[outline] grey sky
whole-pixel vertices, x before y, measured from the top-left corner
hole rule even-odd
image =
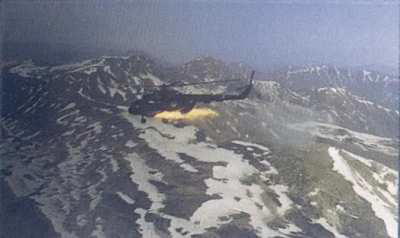
[[[158,1],[124,1],[108,2],[104,1],[88,1],[84,3],[77,1],[16,1],[4,4],[5,22],[4,39],[9,41],[56,42],[61,43],[66,42],[84,46],[90,45],[109,48],[128,49],[140,49],[174,62],[180,62],[188,60],[199,55],[212,55],[230,61],[242,61],[262,67],[267,65],[317,63],[330,63],[346,65],[378,64],[396,66],[398,61],[399,29],[399,5],[388,1],[371,3],[363,1],[348,3],[344,1],[331,1],[323,3],[315,1],[272,1]]]

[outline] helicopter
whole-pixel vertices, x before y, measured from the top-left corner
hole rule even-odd
[[[184,114],[192,110],[197,103],[204,103],[219,102],[229,100],[241,100],[246,98],[249,94],[253,86],[253,78],[256,71],[252,71],[248,85],[246,85],[241,93],[235,95],[215,94],[185,94],[171,88],[176,87],[182,87],[203,84],[223,83],[225,82],[240,81],[240,79],[214,81],[194,83],[176,84],[165,84],[158,86],[153,86],[159,89],[143,95],[142,98],[136,100],[131,103],[128,110],[130,114],[141,116],[141,123],[146,123],[146,117],[153,117],[157,114],[164,111],[179,111]]]

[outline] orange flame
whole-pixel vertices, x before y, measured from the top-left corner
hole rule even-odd
[[[187,113],[183,113],[179,111],[167,111],[161,112],[155,115],[154,117],[156,118],[174,121],[175,120],[186,120],[190,121],[203,119],[206,118],[212,118],[218,116],[217,112],[211,109],[207,108],[195,108],[193,109]]]

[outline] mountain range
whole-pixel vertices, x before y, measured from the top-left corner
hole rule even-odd
[[[2,139],[0,144],[1,164],[0,237],[122,237],[224,237],[353,238],[398,238],[398,160],[399,126],[398,95],[399,79],[393,75],[367,69],[339,68],[334,66],[316,65],[283,68],[272,72],[257,72],[253,90],[247,99],[239,101],[228,101],[197,106],[215,111],[219,116],[194,120],[162,120],[150,117],[144,125],[139,117],[127,113],[130,104],[141,92],[143,87],[179,81],[189,83],[226,79],[243,78],[243,86],[252,68],[243,63],[227,63],[211,57],[200,57],[179,66],[167,65],[147,56],[137,53],[126,56],[104,56],[71,64],[53,65],[37,65],[31,61],[2,63]],[[233,93],[240,85],[230,84],[214,86],[199,85],[178,89],[186,93]]]

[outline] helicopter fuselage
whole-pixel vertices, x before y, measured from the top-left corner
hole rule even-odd
[[[140,115],[148,117],[152,117],[158,113],[164,111],[175,111],[179,110],[183,113],[187,113],[198,103],[207,103],[230,100],[238,100],[245,99],[249,94],[251,90],[252,86],[252,81],[241,93],[236,95],[214,94],[203,94],[199,95],[195,94],[184,94],[174,90],[164,90],[150,94],[144,95],[142,99],[138,99],[131,104],[129,108],[129,113],[136,115]]]
[[[143,97],[132,102],[129,108],[129,113],[142,116],[142,122],[146,121],[143,117],[154,117],[158,113],[165,111],[179,111],[182,113],[186,113],[192,110],[194,106],[198,103],[207,103],[224,101],[229,100],[241,100],[247,98],[252,88],[253,84],[252,80],[254,75],[254,71],[253,71],[250,78],[250,82],[244,89],[241,93],[237,94],[230,95],[224,94],[185,94],[180,92],[176,90],[171,89],[167,86],[161,86],[160,90],[152,92],[153,93],[143,95]]]
[[[148,117],[152,117],[159,113],[163,111],[180,111],[183,113],[189,112],[196,104],[195,100],[185,99],[183,95],[172,91],[169,95],[154,94],[146,95],[142,98],[135,101],[131,104],[129,108],[129,112],[134,115],[142,115]]]

